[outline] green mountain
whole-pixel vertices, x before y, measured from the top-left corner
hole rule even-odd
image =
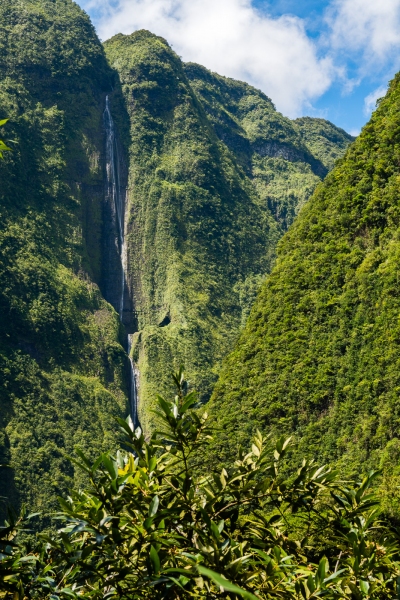
[[[191,386],[198,388],[202,403],[209,399],[224,356],[232,349],[262,282],[273,266],[276,243],[331,165],[335,153],[341,155],[351,139],[346,133],[321,120],[290,121],[277,112],[268,97],[246,84],[221,77],[197,65],[184,65],[165,40],[143,31],[128,36],[118,35],[102,47],[86,14],[71,0],[3,0],[0,7],[0,119],[9,118],[4,135],[14,147],[0,163],[0,390],[0,465],[0,494],[16,505],[22,502],[46,516],[57,508],[56,496],[83,481],[68,458],[78,448],[90,456],[115,446],[114,419],[130,412],[135,419],[138,397],[140,420],[147,433],[153,425],[152,408],[156,392],[169,391],[169,371],[185,362]]]
[[[217,377],[222,359],[233,344],[246,319],[260,283],[271,268],[277,241],[329,168],[334,153],[341,154],[353,138],[328,122],[310,119],[297,123],[283,117],[263,93],[244,83],[216,75],[195,64],[184,64],[163,39],[141,30],[129,36],[117,35],[105,44],[106,54],[112,67],[118,72],[130,122],[128,205],[128,269],[138,330],[133,339],[133,357],[139,368],[139,410],[142,423],[147,429],[152,423],[151,410],[156,392],[168,390],[170,368],[184,362],[191,384],[198,390],[203,403],[208,400]],[[324,134],[329,140],[329,149],[322,150]]]
[[[398,485],[398,462],[400,457],[399,426],[400,355],[399,234],[400,131],[399,126],[400,76],[395,77],[387,94],[358,138],[316,191],[280,244],[276,266],[261,291],[235,349],[226,360],[209,408],[222,431],[218,442],[220,454],[225,455],[256,427],[272,433],[295,433],[300,451],[329,462],[336,461],[343,473],[349,475],[381,466],[385,469],[386,488]]]
[[[28,0],[21,2],[5,0],[0,3],[0,116],[11,120],[4,129],[4,136],[14,141],[13,152],[0,163],[0,377],[0,464],[10,463],[13,468],[0,468],[0,494],[14,503],[24,502],[33,510],[57,510],[56,495],[80,481],[67,457],[78,447],[91,455],[114,446],[114,416],[127,414],[127,358],[120,344],[118,315],[103,298],[99,289],[104,259],[102,248],[102,218],[104,199],[104,177],[102,159],[104,152],[103,119],[105,92],[113,83],[113,75],[107,64],[102,47],[86,15],[72,2],[65,0]]]

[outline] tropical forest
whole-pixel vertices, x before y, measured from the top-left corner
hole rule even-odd
[[[400,600],[400,74],[396,75],[357,137],[319,116],[285,117],[261,89],[183,59],[166,39],[143,28],[101,41],[87,13],[72,0],[0,0],[0,600]]]

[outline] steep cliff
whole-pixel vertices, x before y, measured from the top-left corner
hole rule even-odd
[[[262,203],[268,207],[277,223],[280,234],[287,230],[301,208],[312,194],[316,186],[334,165],[336,159],[342,157],[347,147],[354,138],[341,129],[322,119],[306,117],[292,121],[278,112],[269,98],[260,91],[245,83],[217,75],[196,64],[188,63],[185,67],[185,72],[193,88],[200,99],[218,137],[229,149],[254,185],[257,195]]]
[[[164,40],[146,32],[138,32],[130,36],[118,35],[105,44],[106,52],[112,66],[118,70],[130,122],[127,243],[128,251],[128,269],[137,331],[134,337],[133,354],[140,370],[140,415],[142,423],[146,428],[150,427],[152,402],[157,392],[168,387],[170,369],[184,361],[191,381],[199,390],[202,400],[208,399],[226,349],[232,346],[242,319],[242,309],[238,291],[233,288],[253,275],[267,273],[277,234],[275,224],[267,209],[260,204],[250,182],[224,145],[220,143],[186,77],[180,60]]]
[[[327,461],[337,461],[345,475],[381,465],[386,469],[386,487],[396,487],[399,482],[396,473],[400,452],[398,437],[400,406],[398,396],[400,385],[399,313],[400,309],[399,282],[400,168],[400,78],[397,74],[387,94],[358,138],[316,191],[280,244],[277,263],[260,293],[234,352],[227,359],[209,407],[221,429],[217,445],[224,456],[256,427],[274,433],[295,433],[300,451]]]
[[[113,86],[113,76],[88,17],[71,0],[3,0],[0,5],[0,115],[10,119],[3,134],[13,141],[13,150],[0,164],[0,370],[1,377],[0,440],[0,464],[8,463],[12,468],[0,468],[0,494],[16,505],[24,501],[31,510],[43,510],[45,517],[57,507],[56,495],[80,481],[67,457],[78,447],[91,454],[113,446],[114,416],[127,414],[127,359],[119,340],[120,323],[117,313],[103,299],[98,286],[102,279],[103,250],[102,245],[104,182],[104,140],[103,115],[106,90]]]
[[[233,344],[246,319],[260,283],[271,268],[278,239],[329,168],[313,154],[303,137],[302,129],[278,113],[269,99],[261,92],[246,84],[215,75],[198,65],[184,65],[164,40],[144,30],[128,36],[118,35],[104,44],[111,65],[119,73],[125,105],[130,118],[128,257],[136,332],[134,336],[133,356],[140,370],[140,412],[142,424],[148,429],[152,420],[150,411],[156,392],[168,389],[168,374],[171,366],[184,362],[191,384],[199,390],[201,401],[207,401],[217,377],[222,359]],[[336,130],[339,141],[337,153],[341,154],[352,138],[330,124],[326,126]]]

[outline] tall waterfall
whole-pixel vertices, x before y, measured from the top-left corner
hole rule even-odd
[[[111,202],[113,218],[115,222],[117,237],[116,241],[118,248],[121,275],[119,279],[118,303],[117,307],[121,321],[124,325],[124,314],[130,311],[131,307],[127,301],[129,297],[127,270],[127,249],[125,241],[126,233],[126,221],[125,216],[126,206],[125,197],[126,199],[125,189],[123,193],[120,181],[120,161],[118,153],[118,146],[116,140],[115,127],[110,110],[109,97],[106,95],[106,104],[103,117],[106,136],[106,193],[108,201]],[[135,428],[139,426],[138,411],[138,400],[136,378],[136,369],[131,355],[132,339],[132,334],[127,334],[126,345],[130,366],[129,370],[130,384],[130,415]]]

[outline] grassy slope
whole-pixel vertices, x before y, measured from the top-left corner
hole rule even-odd
[[[209,407],[222,430],[218,443],[221,454],[227,456],[230,449],[256,427],[275,432],[296,432],[302,452],[330,461],[337,460],[343,472],[349,474],[373,466],[386,465],[386,486],[393,487],[398,477],[391,467],[398,464],[400,449],[398,438],[400,407],[398,398],[400,387],[399,271],[400,173],[400,77],[396,76],[388,93],[358,138],[316,192],[280,244],[277,264],[258,297],[246,327],[235,349],[226,361]]]
[[[77,446],[93,454],[113,445],[113,416],[125,413],[126,401],[124,386],[125,357],[119,341],[119,317],[102,298],[96,283],[101,279],[101,233],[103,182],[101,155],[103,150],[102,117],[105,89],[111,86],[111,72],[105,60],[103,50],[86,15],[71,0],[3,0],[0,5],[0,118],[10,118],[4,134],[19,143],[0,165],[0,347],[0,463],[10,462],[14,469],[0,469],[0,494],[15,502],[25,501],[31,510],[44,510],[45,514],[57,507],[56,495],[79,481],[67,457]]]

